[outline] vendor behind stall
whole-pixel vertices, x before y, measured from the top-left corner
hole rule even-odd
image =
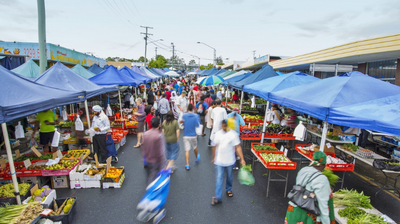
[[[55,116],[54,112],[51,109],[37,113],[36,121],[32,135],[32,138],[34,138],[36,132],[40,124],[40,129],[39,133],[40,139],[39,146],[43,146],[44,152],[49,152],[49,148],[51,143],[53,139],[55,128],[57,121],[55,121]],[[53,147],[51,151],[55,151],[57,148]]]

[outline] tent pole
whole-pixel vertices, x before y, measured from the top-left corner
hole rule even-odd
[[[227,107],[228,91],[228,87],[227,85],[227,91],[226,89],[225,94],[226,102],[225,107]]]
[[[86,99],[84,103],[85,105],[86,117],[88,125],[88,129],[90,129],[91,126],[89,113],[87,101]],[[93,137],[90,137],[91,143],[93,143]],[[91,152],[93,153],[93,149],[94,148],[90,147]]]
[[[2,123],[1,125],[5,144],[10,168],[12,179],[15,193],[19,193],[19,191],[17,179],[14,164],[11,148],[9,139],[8,134],[6,123]],[[18,206],[19,205],[21,205],[21,201],[20,196],[19,194],[16,197]]]
[[[137,99],[137,87],[135,87],[135,99]]]
[[[263,126],[261,138],[261,143],[263,143],[264,139],[265,132],[266,128],[266,124],[267,114],[270,102],[268,100],[267,102],[267,106],[265,110],[265,113]]]
[[[241,114],[242,109],[242,105],[243,97],[244,93],[242,89],[240,104],[240,106],[239,111],[240,109],[239,114]]]
[[[323,153],[325,146],[326,141],[328,126],[328,124],[325,120],[323,123],[323,129],[320,145],[320,151],[322,151]]]
[[[120,117],[122,120],[123,115],[122,110],[121,97],[120,92],[120,88],[118,91],[119,97],[120,111]]]
[[[359,141],[359,137],[361,132],[361,130],[362,129],[358,128],[357,133],[355,144],[356,145],[358,145]]]

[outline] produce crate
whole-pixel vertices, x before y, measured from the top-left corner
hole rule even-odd
[[[305,149],[306,153],[300,150],[300,147],[308,147],[312,145],[310,144],[296,144],[295,149],[297,151],[303,155],[307,156],[308,158],[311,154],[311,159],[312,157],[313,152],[311,151],[306,151]]]
[[[82,152],[84,153],[83,160],[84,160],[89,156],[90,152],[90,150],[88,149],[82,149],[78,150],[70,150],[67,152],[64,153],[66,154],[70,152]],[[80,156],[79,158],[64,158],[65,156],[64,154],[63,160],[64,159],[78,159],[80,160]],[[82,163],[83,161],[79,161]]]
[[[77,163],[70,169],[58,169],[46,170],[42,170],[42,176],[60,176],[69,175],[70,171],[74,169],[79,163]],[[68,160],[72,161],[75,159],[61,159],[64,160]]]
[[[71,197],[75,199],[75,200],[70,210],[67,214],[55,216],[48,216],[45,218],[52,220],[53,222],[57,222],[61,221],[62,224],[71,224],[75,215],[77,204],[76,206],[77,201],[77,197]],[[56,204],[60,207],[67,198],[60,198],[62,199],[57,199],[55,200]],[[49,207],[51,209],[55,208],[54,207],[52,202]]]
[[[120,182],[120,181],[123,175],[124,177],[125,175],[125,171],[124,167],[119,167],[121,168],[115,168],[118,169],[122,169],[122,171],[119,177],[116,178],[106,177],[103,176],[102,179],[103,184],[104,182],[109,183],[116,183]]]
[[[269,145],[275,148],[276,148],[275,143],[260,143],[252,142],[251,145],[251,150],[253,150],[256,154],[257,152],[257,151],[254,147],[254,145]],[[262,151],[265,152],[269,152],[267,151]]]
[[[16,197],[11,197],[9,198],[0,198],[0,206],[6,206],[4,205],[8,204],[12,205],[17,204]],[[29,188],[26,194],[24,195],[20,195],[21,202],[22,201],[26,199],[26,198],[31,196],[30,189],[34,187],[35,184],[32,183]]]
[[[326,166],[330,168],[333,171],[354,171],[354,169],[355,165],[353,164],[327,164]]]
[[[292,135],[294,134],[280,134],[279,138],[282,139],[290,139],[291,140],[296,138]]]
[[[75,138],[68,138],[70,139],[65,139],[63,140],[63,144],[77,144],[78,142],[79,141]]]
[[[53,200],[54,197],[54,199],[58,198],[56,196],[56,190],[53,189],[43,202],[40,202],[40,203],[44,208],[48,208],[50,204]],[[33,196],[30,196],[28,197],[22,201],[22,200],[21,198],[22,204],[28,204],[28,202],[31,198]]]
[[[125,178],[125,174],[124,172],[121,176],[121,177],[118,183],[102,182],[103,189],[114,188],[121,188]]]
[[[284,154],[283,152],[279,151],[258,151],[258,156],[262,162],[267,168],[268,169],[274,169],[291,170],[295,170],[297,165],[297,163],[295,162],[266,162],[262,156],[261,157],[261,153],[265,152],[277,154]]]

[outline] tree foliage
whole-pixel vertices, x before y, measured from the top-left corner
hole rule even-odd
[[[224,65],[223,61],[222,56],[220,56],[216,58],[216,64],[219,65]]]
[[[156,60],[152,59],[151,60],[149,63],[148,67],[151,68],[164,68],[166,67],[167,59],[165,59],[165,57],[161,55],[157,55],[157,56]]]
[[[189,66],[193,66],[196,65],[196,61],[192,59],[192,60],[189,61]]]
[[[203,70],[207,68],[203,65],[200,65],[199,68],[201,70]]]
[[[209,69],[210,69],[214,67],[215,66],[211,63],[210,63],[204,68]]]

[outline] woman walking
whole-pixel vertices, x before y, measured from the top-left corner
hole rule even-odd
[[[174,119],[174,115],[172,111],[169,111],[166,116],[166,120],[162,123],[162,132],[164,133],[166,144],[166,157],[168,161],[168,163],[167,167],[171,167],[173,171],[174,169],[174,162],[177,158],[179,154],[179,139],[180,131],[179,126],[177,120]]]
[[[138,109],[138,110],[133,114],[137,116],[138,125],[137,134],[137,144],[133,147],[137,148],[141,146],[142,144],[142,138],[144,130],[144,123],[146,115],[144,110],[145,108],[143,104],[142,103],[142,99],[137,97],[136,102]]]

